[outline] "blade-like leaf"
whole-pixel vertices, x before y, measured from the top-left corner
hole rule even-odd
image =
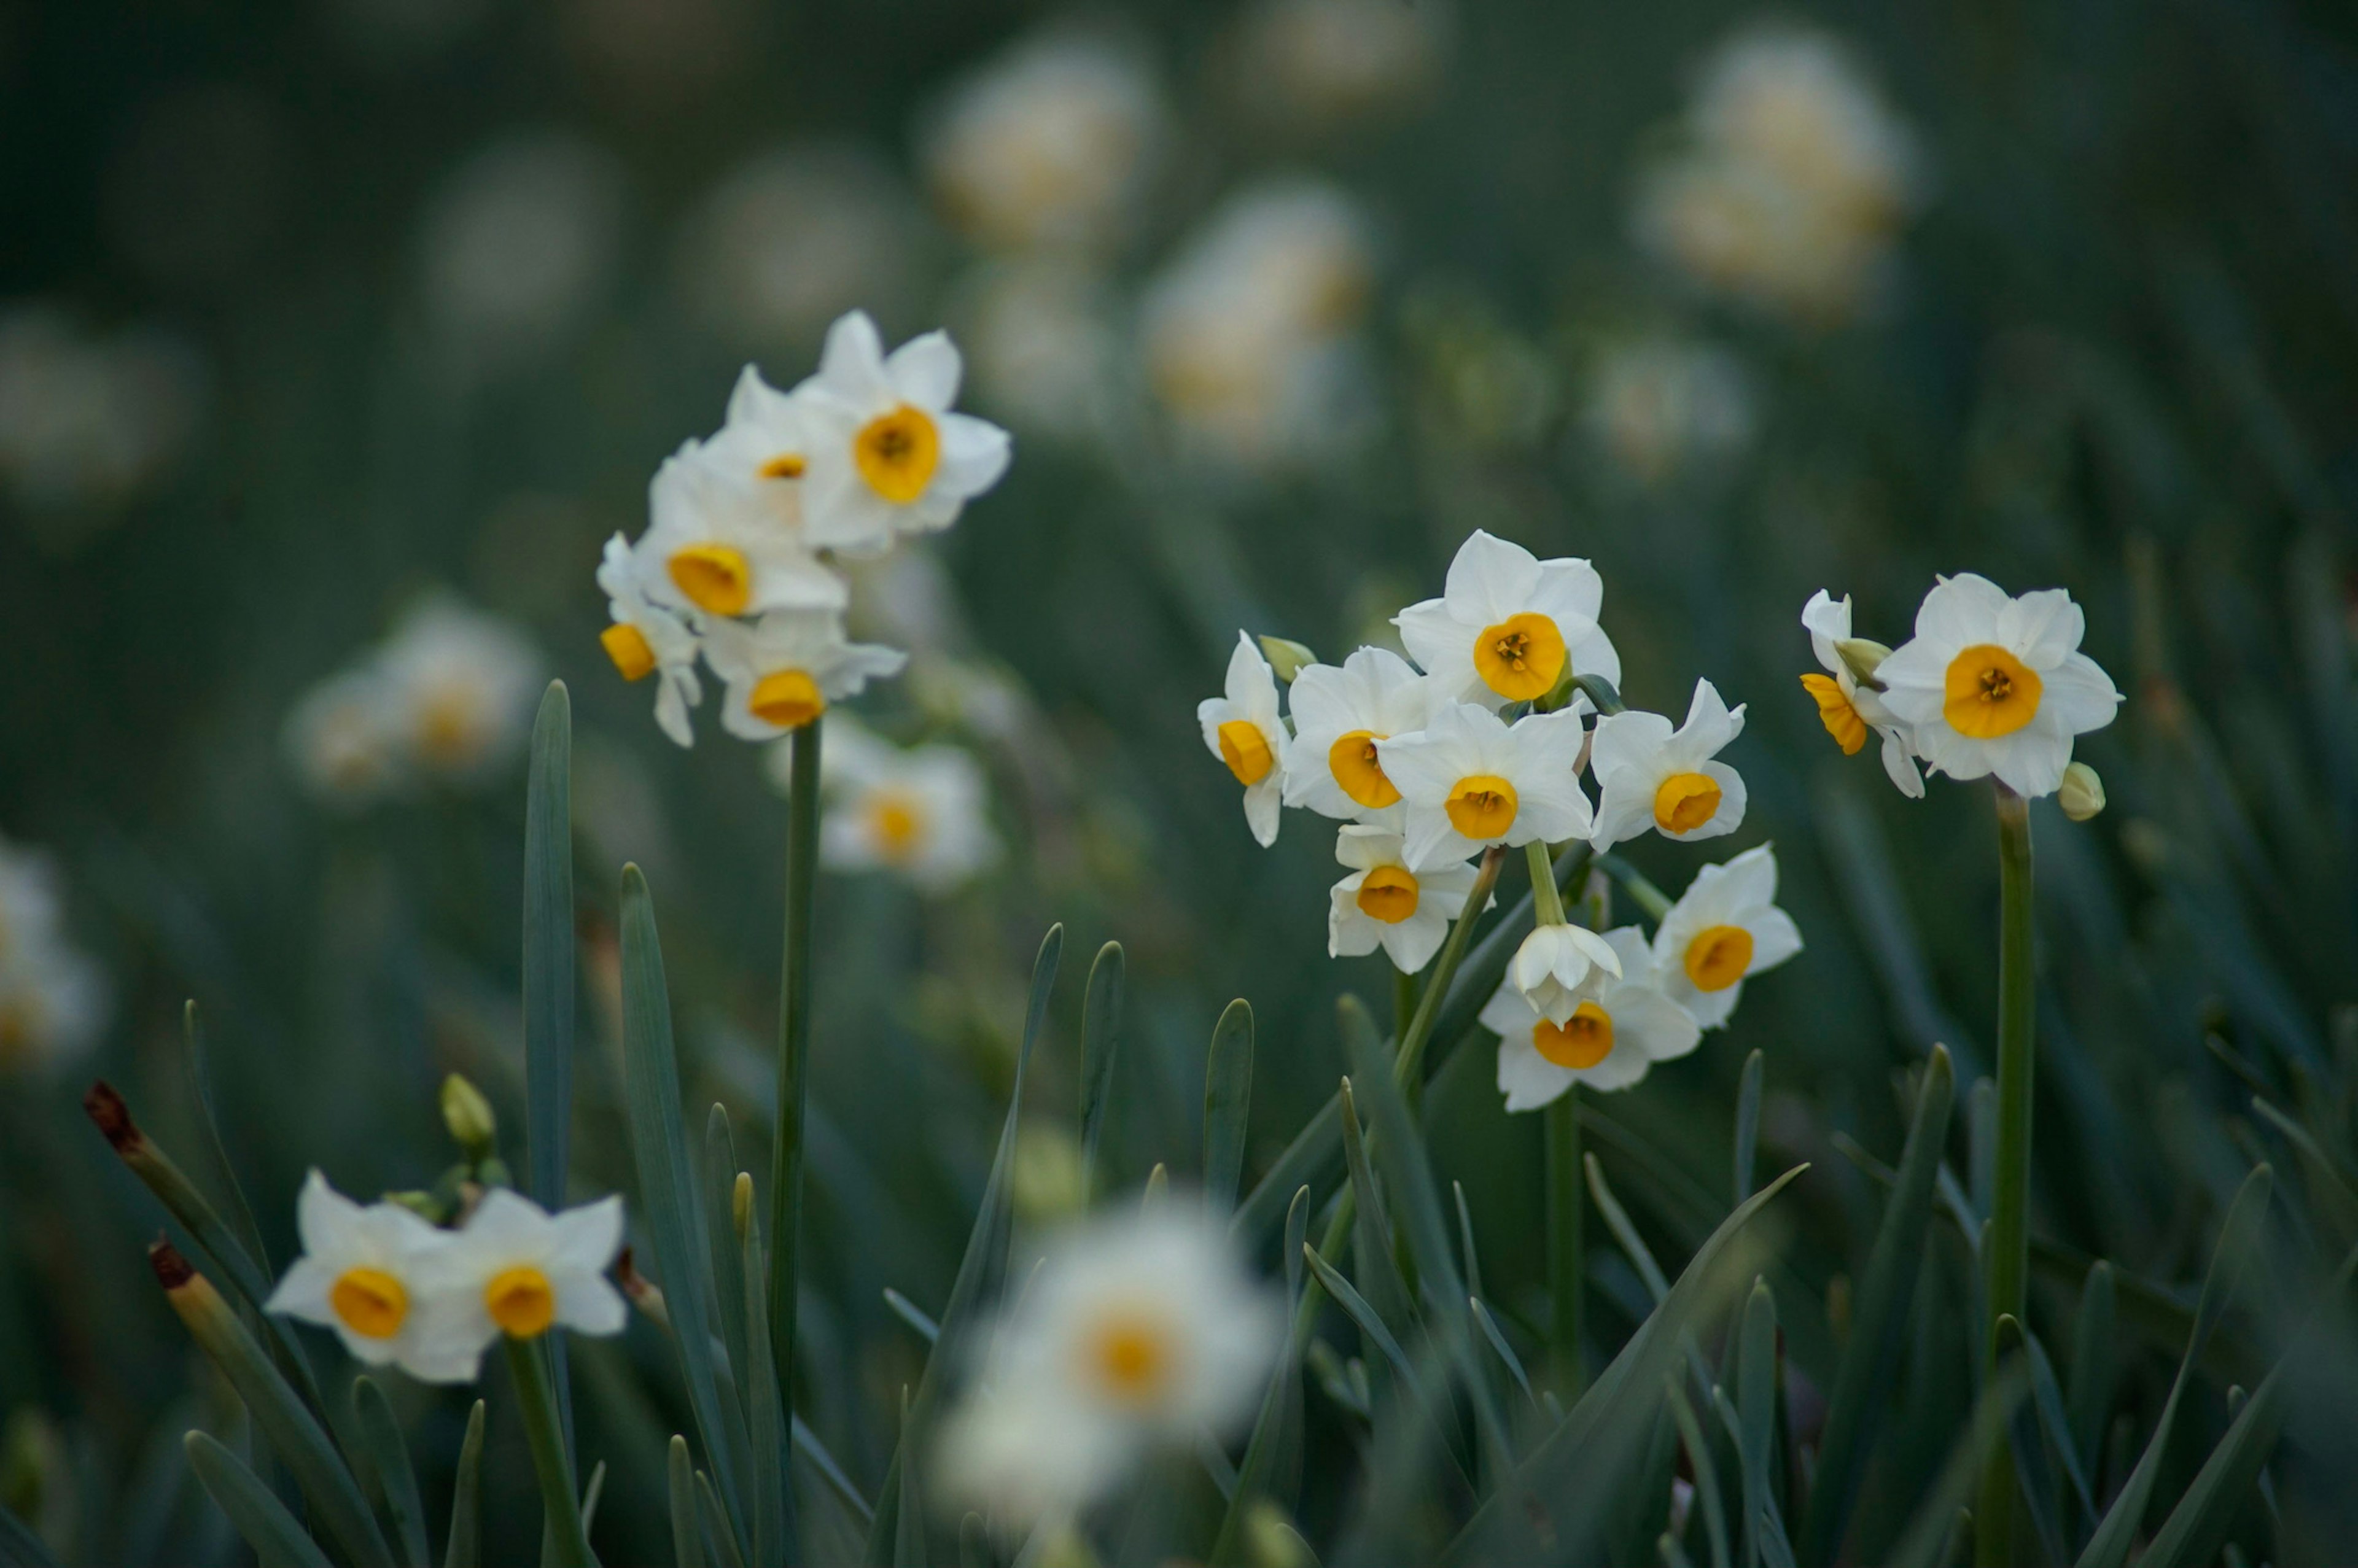
[[[791,1519],[787,1496],[787,1425],[779,1404],[780,1381],[770,1361],[771,1339],[767,1316],[765,1261],[758,1219],[749,1201],[743,1234],[741,1271],[749,1358],[742,1377],[742,1394],[747,1422],[753,1491],[754,1533],[751,1559],[757,1568],[771,1568],[786,1563],[791,1550]]]
[[[2115,1266],[2101,1259],[2088,1270],[2074,1322],[2070,1388],[2067,1411],[2073,1449],[2083,1470],[2093,1471],[2116,1390],[2119,1362],[2115,1334]]]
[[[270,1271],[268,1257],[251,1207],[229,1160],[221,1129],[222,1121],[213,1095],[206,1036],[196,1000],[190,1000],[183,1006],[184,1040],[189,1057],[189,1068],[215,1167],[229,1195],[229,1217],[236,1238],[249,1253],[259,1272],[266,1276]]]
[[[707,1562],[698,1528],[693,1469],[685,1436],[674,1433],[668,1445],[666,1472],[670,1522],[676,1568],[706,1568]]]
[[[744,1381],[752,1360],[742,1253],[734,1216],[739,1166],[730,1119],[724,1107],[716,1102],[708,1113],[699,1167],[701,1203],[722,1346],[727,1353],[730,1381],[735,1385],[735,1403],[741,1417],[751,1400]],[[729,1388],[723,1387],[723,1403],[729,1403]]]
[[[352,1391],[353,1417],[362,1449],[376,1475],[402,1550],[402,1561],[413,1568],[424,1568],[429,1557],[422,1500],[409,1454],[395,1416],[382,1390],[369,1377],[356,1378]]]
[[[1267,1492],[1291,1431],[1299,1421],[1301,1366],[1315,1323],[1321,1292],[1314,1282],[1305,1285],[1303,1277],[1310,1195],[1308,1187],[1298,1188],[1288,1209],[1283,1240],[1288,1292],[1293,1308],[1286,1348],[1269,1381],[1238,1469],[1238,1482],[1208,1558],[1213,1568],[1223,1568],[1235,1562],[1241,1550],[1245,1519],[1251,1503]],[[1338,1247],[1350,1224],[1351,1195],[1345,1193],[1321,1242],[1325,1249]]]
[[[2026,1336],[2018,1320],[2009,1314],[2001,1314],[1996,1326],[1995,1342],[1999,1360],[2019,1359],[2030,1381],[2031,1396],[2018,1404],[2008,1423],[2007,1439],[2017,1483],[2017,1500],[2030,1520],[2044,1561],[2060,1563],[2068,1553],[2055,1504],[2055,1478],[2039,1427],[2037,1373],[2028,1357]]]
[[[2098,1514],[2086,1472],[2079,1458],[2061,1387],[2041,1342],[2034,1335],[2025,1335],[2028,1370],[2031,1379],[2031,1395],[2037,1416],[2059,1458],[2065,1477],[2069,1482],[2089,1528]]]
[[[1253,1071],[1254,1034],[1252,1010],[1243,999],[1236,999],[1224,1011],[1215,1029],[1207,1058],[1204,1118],[1203,1176],[1206,1202],[1214,1215],[1225,1216],[1234,1206],[1241,1177]]]
[[[927,1568],[929,1553],[915,1461],[915,1441],[909,1392],[904,1386],[902,1396],[902,1422],[899,1449],[901,1459],[897,1528],[894,1533],[892,1568]]]
[[[746,1568],[744,1559],[708,1472],[698,1469],[695,1475],[698,1516],[703,1525],[705,1542],[724,1568]]]
[[[1984,1465],[1996,1445],[2006,1441],[2005,1428],[2028,1390],[2028,1379],[2018,1363],[2004,1366],[1977,1400],[1971,1420],[1931,1487],[1924,1494],[1913,1518],[1887,1559],[1886,1568],[1936,1568],[1953,1560],[1952,1548],[1960,1512],[1977,1487]]]
[[[184,1439],[191,1470],[255,1552],[264,1568],[330,1568],[330,1560],[271,1490],[228,1449],[201,1431],[190,1431]]]
[[[1745,1515],[1745,1560],[1755,1568],[1766,1555],[1762,1527],[1773,1506],[1770,1470],[1775,1452],[1777,1317],[1774,1297],[1765,1280],[1758,1280],[1747,1303],[1741,1327],[1737,1405],[1740,1421],[1738,1452]]]
[[[1469,1297],[1469,1305],[1478,1327],[1492,1348],[1508,1369],[1534,1409],[1541,1409],[1536,1392],[1525,1368],[1488,1310],[1477,1297]]]
[[[56,1560],[41,1539],[8,1508],[0,1505],[0,1568],[59,1568]]]
[[[1734,1132],[1733,1204],[1740,1205],[1751,1193],[1757,1155],[1759,1113],[1765,1070],[1764,1054],[1758,1047],[1747,1055],[1740,1077]]]
[[[1482,1278],[1470,1214],[1462,1182],[1453,1181],[1452,1187],[1463,1255],[1466,1281],[1470,1294],[1477,1297],[1483,1294]]]
[[[1103,1124],[1109,1104],[1118,1050],[1126,967],[1125,951],[1119,942],[1107,942],[1097,955],[1087,978],[1083,1013],[1080,1120],[1085,1193],[1095,1194],[1098,1184],[1098,1162]]]
[[[481,1454],[485,1433],[486,1404],[479,1398],[471,1407],[456,1465],[449,1530],[443,1563],[445,1568],[477,1568],[481,1562]]]
[[[570,802],[570,714],[568,691],[562,681],[552,681],[539,705],[530,745],[525,841],[522,978],[527,1174],[530,1195],[552,1213],[565,1205],[571,1111],[576,961]],[[546,1336],[561,1429],[568,1457],[573,1447],[569,1369],[563,1331]]]
[[[1695,1500],[1702,1511],[1712,1568],[1729,1568],[1730,1557],[1719,1481],[1711,1445],[1675,1374],[1663,1378],[1663,1395],[1676,1423],[1693,1478]]]
[[[1414,1321],[1407,1288],[1392,1249],[1392,1227],[1368,1164],[1349,1078],[1346,1078],[1340,1090],[1347,1173],[1355,1208],[1353,1233],[1354,1271],[1379,1322],[1406,1332]]]

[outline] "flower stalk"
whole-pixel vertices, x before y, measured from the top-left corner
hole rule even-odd
[[[589,1544],[576,1494],[572,1468],[567,1454],[546,1353],[538,1338],[506,1337],[503,1343],[543,1498],[546,1518],[545,1535],[558,1568],[595,1568],[596,1559]]]
[[[1558,1394],[1567,1405],[1580,1393],[1585,1379],[1579,1351],[1583,1323],[1582,1291],[1585,1260],[1582,1144],[1578,1120],[1579,1085],[1574,1083],[1544,1108],[1545,1174],[1548,1275],[1551,1298],[1550,1346]]]
[[[780,1409],[791,1415],[796,1325],[796,1296],[811,1007],[811,958],[818,848],[821,719],[815,718],[792,733],[788,810],[786,889],[780,1013],[780,1033],[769,1232],[773,1242],[768,1269],[768,1300],[772,1348]]]
[[[1996,1326],[2002,1318],[2025,1319],[2028,1271],[2028,1208],[2031,1155],[2035,1040],[2032,843],[2028,798],[1994,780],[2000,872],[2000,926],[1996,1082],[1998,1107],[1992,1212],[1984,1260],[1987,1337],[1984,1360],[1985,1378],[1995,1375],[1998,1352]],[[1975,1533],[1975,1562],[1992,1568],[2010,1561],[2017,1487],[2011,1447],[1994,1444],[1984,1471]]]

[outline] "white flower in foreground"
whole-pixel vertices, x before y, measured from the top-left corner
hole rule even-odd
[[[975,416],[952,412],[962,372],[960,355],[945,332],[935,331],[912,340],[886,356],[876,326],[865,313],[854,310],[829,329],[818,372],[794,390],[808,440],[802,501],[805,533],[811,543],[855,553],[880,553],[900,534],[941,530],[954,522],[967,501],[995,485],[1011,461],[1008,433]]]
[[[730,453],[691,439],[663,462],[649,486],[650,525],[633,549],[633,561],[647,599],[674,610],[719,617],[757,615],[774,610],[840,610],[849,596],[840,579],[821,563],[797,523],[802,499],[791,481],[744,479],[723,466]]]
[[[471,1378],[483,1350],[503,1334],[514,1339],[534,1338],[556,1325],[595,1336],[620,1333],[628,1319],[624,1300],[605,1274],[621,1248],[623,1227],[622,1201],[618,1195],[551,1215],[530,1199],[507,1188],[492,1188],[459,1229],[421,1267],[438,1354],[465,1358]]]
[[[290,710],[282,736],[286,756],[307,789],[319,799],[341,806],[359,806],[385,795],[400,782],[406,760],[394,727],[395,716],[389,687],[378,670],[364,668],[336,673],[314,684]]]
[[[925,892],[946,892],[998,860],[1002,849],[989,818],[989,789],[981,766],[971,753],[952,745],[928,744],[904,749],[889,744],[844,714],[827,725],[821,754],[822,781],[830,804],[821,824],[821,860],[831,869],[847,871],[883,870],[898,873]],[[773,777],[784,787],[788,752],[782,746],[772,751]]]
[[[1352,654],[1340,667],[1314,664],[1301,669],[1290,688],[1288,699],[1295,730],[1284,786],[1285,805],[1307,807],[1331,818],[1398,821],[1401,795],[1382,770],[1377,748],[1380,741],[1422,729],[1432,708],[1432,686],[1402,659],[1386,649],[1364,647]]]
[[[611,622],[600,635],[601,645],[625,681],[636,681],[651,674],[658,676],[655,718],[665,734],[683,748],[693,744],[689,710],[700,703],[703,690],[694,665],[702,642],[684,614],[656,604],[647,597],[627,541],[619,532],[608,541],[595,580],[608,597]]]
[[[1017,1523],[1066,1515],[1112,1488],[1152,1448],[1191,1445],[1204,1431],[1217,1435],[1249,1414],[1266,1383],[1284,1333],[1279,1300],[1248,1275],[1222,1230],[1194,1206],[1174,1202],[1088,1223],[1053,1244],[1028,1289],[990,1336],[984,1385],[970,1391],[945,1424],[936,1469],[947,1498]]]
[[[1278,692],[1272,669],[1250,636],[1242,631],[1228,668],[1223,697],[1205,699],[1198,705],[1197,716],[1206,746],[1226,764],[1245,790],[1243,809],[1256,841],[1267,848],[1277,838],[1289,741],[1279,714]]]
[[[755,622],[719,621],[707,629],[706,660],[726,687],[721,720],[730,732],[748,740],[769,740],[817,719],[833,703],[858,694],[871,678],[892,676],[903,666],[907,655],[896,649],[847,641],[839,612],[788,611],[771,613]]]
[[[1471,856],[1487,844],[1520,846],[1540,838],[1552,843],[1589,836],[1593,810],[1578,782],[1577,764],[1585,736],[1581,718],[1572,710],[1526,716],[1510,728],[1490,711],[1470,704],[1452,703],[1440,708],[1422,731],[1378,742],[1381,766],[1407,803],[1406,852],[1416,861]]]
[[[1569,668],[1576,673],[1601,673],[1611,644],[1604,643],[1596,621],[1604,593],[1601,579],[1586,560],[1565,558],[1541,562],[1524,547],[1476,529],[1460,547],[1449,569],[1444,596],[1411,606],[1393,618],[1406,649],[1433,681],[1438,697],[1498,708],[1506,702],[1531,700],[1550,693]],[[1618,659],[1612,660],[1608,678],[1618,679]]]
[[[1626,926],[1607,932],[1601,937],[1620,961],[1617,974],[1598,966],[1580,989],[1572,1010],[1560,1022],[1541,1016],[1510,981],[1502,984],[1479,1014],[1479,1022],[1499,1035],[1497,1081],[1509,1112],[1535,1109],[1555,1099],[1575,1082],[1602,1091],[1627,1088],[1642,1079],[1653,1063],[1678,1058],[1695,1049],[1702,1031],[1694,1019],[1661,989],[1655,963],[1639,927]]]
[[[1353,872],[1333,885],[1329,916],[1330,957],[1362,957],[1381,946],[1396,969],[1407,974],[1419,973],[1443,945],[1452,923],[1462,912],[1478,874],[1474,866],[1444,859],[1412,867],[1403,856],[1401,835],[1383,827],[1352,824],[1339,828],[1336,859]]]
[[[1584,989],[1597,970],[1617,978],[1623,970],[1620,957],[1604,937],[1585,927],[1562,923],[1538,925],[1523,942],[1509,966],[1509,983],[1533,1011],[1558,1027],[1565,1026],[1585,995]]]
[[[1658,925],[1652,949],[1661,989],[1704,1029],[1722,1026],[1735,1009],[1744,979],[1787,961],[1802,949],[1801,936],[1790,917],[1775,904],[1778,871],[1771,846],[1763,844],[1721,865],[1704,867]]]
[[[1869,728],[1881,738],[1881,761],[1887,775],[1904,795],[1920,799],[1925,792],[1907,728],[1897,719],[1877,692],[1863,685],[1839,647],[1852,638],[1852,609],[1849,595],[1837,601],[1821,589],[1805,606],[1801,620],[1809,632],[1814,654],[1829,674],[1804,674],[1799,678],[1817,705],[1822,723],[1848,756],[1862,749]]]
[[[1709,680],[1698,680],[1685,722],[1673,731],[1666,716],[1632,710],[1603,718],[1596,725],[1589,765],[1601,788],[1593,843],[1598,852],[1652,829],[1671,839],[1692,841],[1732,833],[1742,822],[1747,797],[1744,782],[1733,768],[1712,759],[1742,731],[1745,705],[1729,709]]]
[[[2056,792],[2071,760],[2073,736],[2109,725],[2122,698],[2106,672],[2078,649],[2085,627],[2082,611],[2062,589],[2039,590],[2015,598],[1977,574],[1942,579],[1919,608],[1915,638],[1884,660],[1877,671],[1890,713],[1909,728],[1914,748],[1932,769],[1961,780],[1993,774],[2020,795],[2038,796]]]
[[[396,624],[373,661],[384,685],[392,731],[408,756],[429,773],[460,779],[478,776],[522,749],[546,674],[539,653],[512,622],[471,609],[450,596],[437,594],[419,603]]]
[[[302,1249],[265,1304],[266,1309],[333,1329],[350,1354],[368,1366],[393,1364],[424,1381],[467,1382],[476,1375],[481,1344],[466,1345],[446,1299],[437,1297],[433,1264],[447,1249],[452,1238],[411,1211],[385,1202],[364,1207],[334,1191],[317,1169],[310,1172],[297,1201],[297,1223]]]
[[[0,838],[0,1072],[38,1061],[76,1055],[92,1044],[106,1015],[106,986],[100,968],[72,943],[64,928],[63,908],[54,863],[47,854],[16,848]]]

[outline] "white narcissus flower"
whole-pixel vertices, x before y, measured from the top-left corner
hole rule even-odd
[[[1924,783],[1916,763],[1907,727],[1893,715],[1877,692],[1862,684],[1839,646],[1852,639],[1852,606],[1848,594],[1837,602],[1823,589],[1805,604],[1801,620],[1811,637],[1813,653],[1828,674],[1803,674],[1800,680],[1817,705],[1823,725],[1848,756],[1856,754],[1871,728],[1881,739],[1881,759],[1887,776],[1905,795],[1920,799],[1924,794]]]
[[[722,428],[700,446],[699,456],[716,470],[760,502],[784,525],[799,535],[803,524],[799,487],[795,483],[806,473],[808,438],[801,404],[793,394],[773,387],[750,362],[742,368],[730,398]]]
[[[289,712],[281,739],[287,759],[307,789],[316,797],[339,806],[354,807],[385,795],[400,783],[406,762],[400,738],[395,732],[395,712],[389,686],[377,669],[362,668],[338,672],[312,685]]]
[[[683,748],[693,744],[689,710],[700,703],[703,690],[694,665],[702,642],[686,614],[658,605],[648,598],[633,564],[633,551],[620,532],[608,541],[595,580],[608,597],[611,623],[600,635],[600,643],[624,680],[636,681],[651,674],[658,676],[656,718],[665,733]]]
[[[618,1195],[552,1215],[530,1199],[504,1187],[490,1190],[465,1223],[425,1260],[419,1272],[430,1298],[432,1326],[441,1354],[466,1359],[471,1378],[482,1351],[502,1336],[531,1339],[556,1326],[599,1336],[621,1332],[628,1309],[606,1273],[621,1248],[623,1227],[622,1201]]]
[[[68,936],[55,865],[46,853],[14,847],[0,838],[0,1072],[77,1054],[93,1042],[107,1011],[107,989],[103,972]]]
[[[1401,657],[1385,649],[1364,647],[1352,654],[1340,667],[1312,664],[1301,670],[1291,686],[1288,699],[1295,730],[1284,786],[1284,804],[1310,808],[1328,817],[1396,823],[1401,795],[1383,772],[1376,746],[1384,739],[1422,730],[1432,707],[1432,686]]]
[[[961,356],[944,331],[927,332],[885,355],[875,323],[863,312],[854,311],[835,321],[827,334],[819,370],[794,391],[808,440],[802,498],[805,534],[812,544],[856,554],[880,554],[900,534],[936,531],[952,524],[968,500],[996,484],[1010,462],[1008,433],[982,419],[951,411],[961,376]]]
[[[870,679],[894,676],[906,662],[905,653],[887,647],[849,642],[840,613],[827,611],[777,611],[753,622],[717,621],[707,629],[705,658],[726,687],[721,720],[730,732],[746,740],[769,740],[806,725],[824,713],[831,704],[860,693]]]
[[[1562,923],[1538,925],[1519,947],[1509,968],[1509,982],[1536,1013],[1560,1027],[1566,1024],[1585,995],[1584,989],[1596,969],[1618,977],[1623,969],[1619,957],[1603,936],[1585,927]]]
[[[523,748],[546,672],[538,652],[514,624],[438,592],[421,601],[398,622],[375,656],[374,666],[384,683],[391,729],[407,758],[429,773],[457,779],[478,777]]]
[[[1225,763],[1244,789],[1244,812],[1256,840],[1265,848],[1272,844],[1278,833],[1289,741],[1279,714],[1278,692],[1272,669],[1249,634],[1242,631],[1228,668],[1223,697],[1204,699],[1198,706],[1197,717],[1206,748]]]
[[[1617,974],[1600,966],[1592,969],[1563,1020],[1553,1022],[1539,1013],[1510,980],[1502,984],[1479,1014],[1479,1022],[1499,1035],[1497,1081],[1509,1112],[1535,1109],[1557,1098],[1575,1083],[1607,1091],[1629,1087],[1643,1078],[1652,1064],[1685,1055],[1699,1044],[1701,1029],[1693,1016],[1660,988],[1656,963],[1639,927],[1626,926],[1605,933],[1601,939],[1619,960]]]
[[[1412,866],[1403,856],[1401,834],[1384,827],[1349,823],[1339,829],[1336,859],[1353,871],[1332,888],[1329,921],[1330,957],[1358,957],[1382,948],[1395,968],[1407,975],[1420,972],[1443,945],[1452,922],[1462,913],[1478,875],[1475,866],[1444,859]]]
[[[452,1238],[410,1210],[384,1202],[364,1207],[333,1190],[316,1168],[310,1172],[297,1202],[297,1224],[302,1250],[265,1303],[265,1309],[331,1328],[353,1357],[371,1366],[392,1364],[427,1382],[461,1382],[473,1379],[482,1345],[465,1343],[447,1297],[438,1294],[434,1265]]]
[[[2084,630],[2084,615],[2063,589],[2039,590],[2012,599],[1991,581],[1972,573],[1942,579],[1919,608],[1915,637],[1883,661],[1877,672],[1890,713],[1909,726],[1916,752],[1932,769],[1961,780],[1993,774],[2015,793],[2032,797],[2055,793],[2071,759],[2074,736],[2109,725],[2122,698],[2107,673],[2078,650]]]
[[[1590,766],[1601,790],[1592,843],[1599,852],[1652,829],[1670,838],[1687,842],[1732,833],[1742,822],[1747,797],[1744,782],[1732,767],[1712,759],[1742,731],[1745,705],[1729,709],[1709,680],[1698,680],[1685,722],[1674,731],[1665,716],[1633,709],[1599,719],[1592,746]]]
[[[1284,1314],[1277,1297],[1249,1276],[1223,1231],[1195,1205],[1174,1202],[1089,1222],[1053,1244],[1028,1289],[990,1334],[983,1386],[971,1390],[944,1424],[935,1473],[950,1496],[1014,1523],[1065,1516],[1111,1490],[1149,1450],[1190,1445],[1206,1430],[1217,1436],[1250,1412],[1265,1384],[1283,1337]]]
[[[1570,710],[1526,716],[1510,728],[1492,712],[1472,704],[1450,703],[1438,709],[1422,731],[1378,742],[1380,765],[1408,804],[1406,849],[1414,861],[1470,857],[1485,846],[1585,838],[1592,829],[1592,808],[1579,784],[1577,767],[1585,735],[1580,716]]]
[[[1618,659],[1596,625],[1604,590],[1601,579],[1586,560],[1568,558],[1541,561],[1521,546],[1476,529],[1461,546],[1449,568],[1444,597],[1410,606],[1394,618],[1405,648],[1433,680],[1439,697],[1498,708],[1508,702],[1535,699],[1552,691],[1567,671],[1619,680]]]
[[[1652,950],[1661,988],[1705,1029],[1722,1026],[1734,1011],[1745,978],[1785,962],[1802,949],[1801,937],[1790,916],[1775,905],[1778,871],[1771,846],[1763,844],[1721,865],[1704,867],[1658,925]]]
[[[988,785],[981,767],[970,752],[944,743],[897,748],[860,726],[846,714],[828,723],[821,753],[822,783],[830,803],[821,825],[821,863],[844,872],[883,870],[898,873],[926,892],[945,892],[969,880],[999,859],[1002,849],[990,821]],[[771,752],[773,779],[784,787],[789,752],[781,745]]]
[[[763,490],[728,471],[708,445],[690,439],[661,465],[649,486],[650,525],[633,548],[633,563],[647,599],[670,609],[718,617],[750,616],[780,610],[838,610],[849,597],[842,581],[820,561],[795,517],[804,503],[792,482],[762,480]]]

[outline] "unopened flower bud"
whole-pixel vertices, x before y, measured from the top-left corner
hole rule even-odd
[[[450,1135],[471,1160],[480,1161],[492,1152],[497,1138],[497,1119],[489,1102],[476,1087],[461,1075],[453,1073],[445,1079],[439,1097],[441,1113]]]
[[[1855,677],[1860,681],[1880,688],[1880,683],[1877,681],[1877,673],[1883,662],[1891,655],[1892,649],[1887,645],[1865,638],[1844,638],[1835,643],[1836,651]]]
[[[2102,780],[2094,769],[2084,762],[2074,762],[2067,766],[2058,794],[2058,802],[2067,817],[2075,822],[2086,822],[2104,810],[2106,797]]]
[[[449,1217],[449,1207],[429,1190],[403,1190],[387,1192],[384,1195],[384,1201],[416,1214],[431,1224],[440,1226]]]
[[[1017,1212],[1031,1222],[1046,1222],[1064,1218],[1079,1212],[1086,1203],[1082,1154],[1077,1140],[1061,1125],[1026,1123],[1018,1133],[1011,1173],[1013,1202]]]
[[[753,1184],[750,1173],[741,1171],[736,1174],[731,1194],[732,1225],[741,1244],[748,1235],[753,1204]]]
[[[1270,663],[1278,680],[1290,685],[1303,669],[1318,662],[1315,654],[1303,643],[1265,633],[1258,638],[1259,646]]]

